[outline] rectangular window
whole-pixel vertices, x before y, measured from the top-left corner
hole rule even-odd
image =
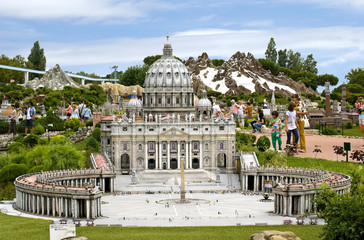
[[[167,104],[170,104],[170,98],[167,98]]]
[[[193,131],[198,131],[198,128],[193,128]]]
[[[137,130],[140,132],[142,132],[142,129],[140,128]]]
[[[224,126],[220,126],[219,129],[219,130],[223,131],[224,130]]]
[[[205,128],[205,131],[208,131],[208,128]]]
[[[158,101],[159,104],[161,104],[162,100],[162,98],[159,98]]]
[[[176,98],[176,104],[179,104],[179,98]]]
[[[123,131],[127,131],[127,127],[123,127]]]
[[[149,131],[154,131],[154,129],[152,128],[150,128]]]

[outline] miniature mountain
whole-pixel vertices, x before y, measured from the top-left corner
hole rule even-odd
[[[311,88],[307,88],[302,82],[296,82],[281,73],[277,76],[274,76],[270,71],[263,69],[259,61],[255,59],[253,55],[249,53],[246,56],[245,53],[237,52],[219,68],[214,66],[206,53],[204,53],[195,60],[194,58],[190,57],[185,63],[185,64],[190,72],[193,83],[194,92],[199,94],[203,90],[212,90],[220,92],[224,94],[236,94],[243,93],[248,94],[253,92],[257,92],[261,94],[268,94],[273,91],[289,98],[293,93],[304,93],[319,94]]]
[[[56,65],[45,73],[41,79],[35,79],[30,81],[25,84],[25,87],[29,87],[35,89],[43,87],[46,87],[52,90],[62,90],[65,86],[69,86],[79,88],[82,86],[76,82],[63,71],[57,63]]]

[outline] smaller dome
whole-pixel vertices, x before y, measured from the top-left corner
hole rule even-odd
[[[210,101],[207,97],[207,94],[205,90],[203,90],[201,99],[199,101],[197,105],[197,107],[212,107],[212,105]]]
[[[138,109],[142,109],[142,104],[137,97],[137,94],[135,90],[132,92],[132,96],[131,99],[128,103],[127,105],[127,109],[131,110]]]

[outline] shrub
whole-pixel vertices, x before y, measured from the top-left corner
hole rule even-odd
[[[23,143],[19,142],[15,142],[11,144],[8,147],[9,154],[10,153],[18,153],[22,152],[25,148],[25,145]]]
[[[67,142],[67,138],[65,136],[61,135],[56,135],[58,136],[53,137],[50,142],[53,145],[63,145]]]
[[[72,129],[73,131],[77,131],[78,129],[81,125],[81,123],[79,119],[77,118],[73,118],[69,121],[66,121],[64,124],[64,126],[68,129]]]
[[[101,122],[99,122],[94,126],[97,128],[101,128]]]
[[[352,121],[348,121],[344,124],[344,128],[347,129],[352,129],[353,128],[353,124]]]
[[[8,182],[12,182],[16,179],[15,178],[19,176],[27,173],[27,166],[24,164],[9,164],[1,169],[0,172],[0,183],[3,185],[7,184]]]
[[[20,134],[12,140],[14,141],[12,142],[22,142],[24,139],[25,134],[24,136],[24,134]]]
[[[90,137],[87,141],[86,145],[86,149],[89,150],[98,150],[99,148],[99,143],[94,137]]]
[[[16,196],[15,192],[15,187],[13,183],[12,182],[8,182],[3,188],[0,188],[0,200],[13,200]]]
[[[100,132],[100,128],[94,128],[93,132],[92,133],[92,137],[94,137],[99,143],[101,140],[101,136],[100,138],[101,133]]]
[[[332,127],[326,127],[328,128],[324,129],[324,134],[327,135],[336,135],[341,134],[341,129],[336,129]]]
[[[286,166],[287,164],[287,160],[279,152],[272,150],[268,150],[264,152],[259,152],[258,151],[257,156],[261,165],[263,165],[268,166],[266,165],[273,166]]]
[[[44,128],[41,124],[37,124],[34,128],[33,133],[37,135],[43,135],[45,133],[45,129]]]
[[[40,138],[38,142],[39,145],[47,145],[48,141],[48,139],[44,138]]]
[[[260,151],[265,151],[270,148],[270,142],[269,138],[265,136],[263,136],[259,137],[259,138],[256,145]]]
[[[9,123],[7,121],[1,120],[0,121],[0,133],[2,133],[0,134],[7,133],[9,128]]]
[[[30,173],[37,173],[42,171],[46,171],[48,169],[44,168],[46,167],[42,165],[38,165],[33,167],[27,172]]]
[[[30,134],[24,138],[23,143],[28,146],[32,147],[38,144],[39,138],[40,137],[32,133]]]
[[[91,119],[87,121],[86,124],[87,128],[89,126],[93,126],[93,120]]]

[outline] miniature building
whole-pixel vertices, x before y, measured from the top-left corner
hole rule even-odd
[[[102,153],[106,154],[114,165],[116,173],[129,173],[133,170],[140,171],[152,169],[161,170],[179,169],[181,161],[185,161],[185,169],[203,169],[209,171],[216,171],[217,166],[222,172],[233,173],[235,169],[234,155],[235,151],[235,122],[224,118],[212,118],[212,103],[207,99],[206,91],[196,105],[190,75],[184,64],[173,57],[171,44],[167,42],[164,46],[162,58],[153,63],[146,74],[142,105],[134,93],[126,108],[126,113],[122,119],[110,121],[105,119],[101,121],[101,143]]]

